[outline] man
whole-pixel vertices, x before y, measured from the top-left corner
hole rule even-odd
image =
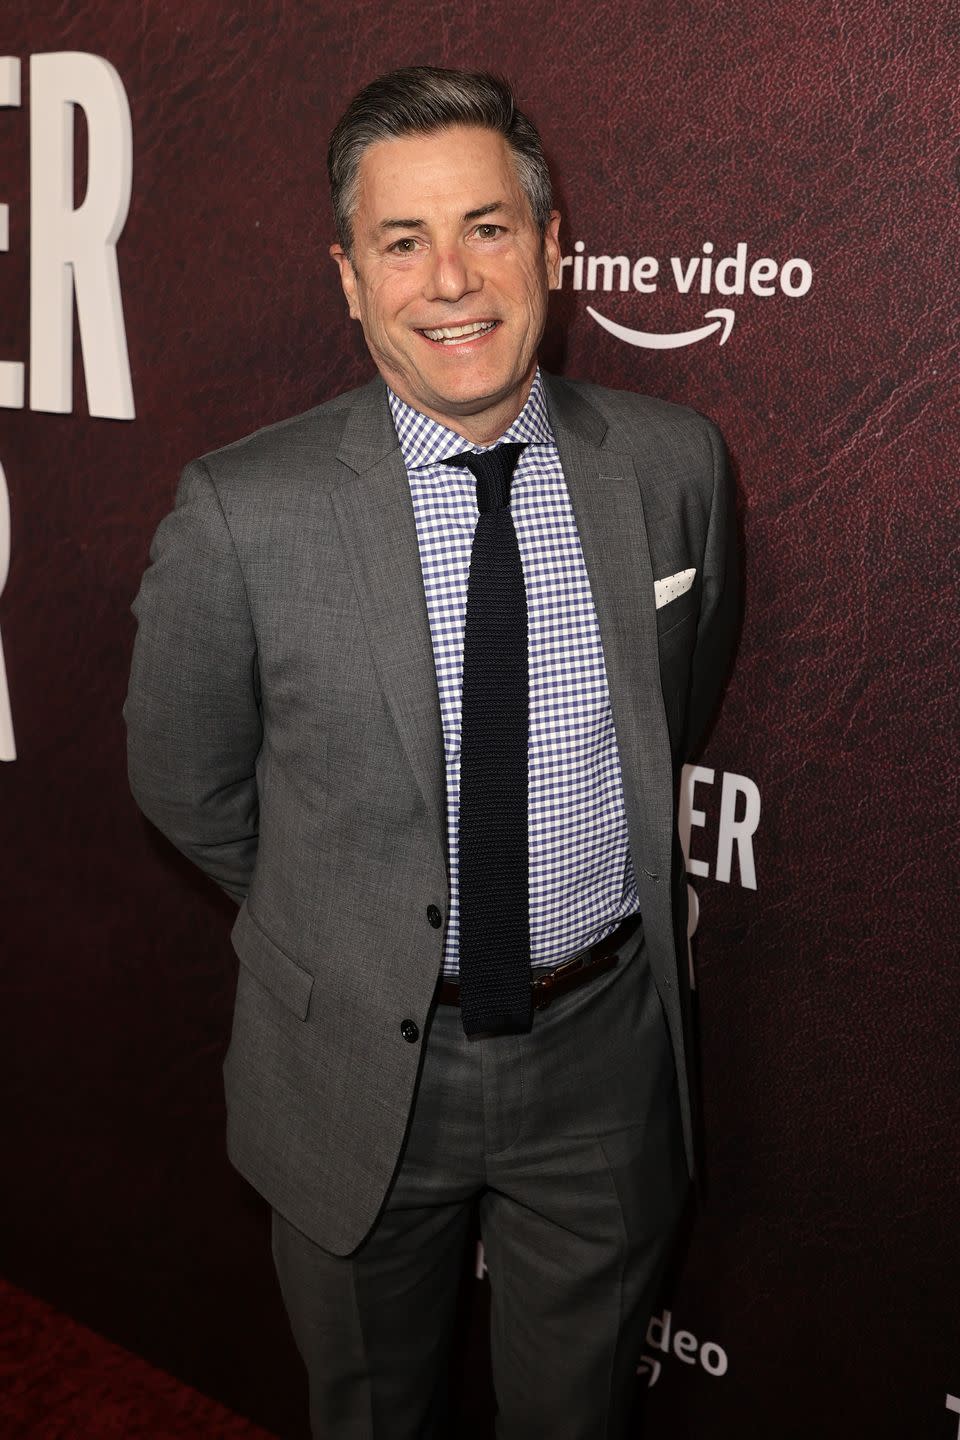
[[[225,1073],[230,1158],[273,1206],[273,1253],[295,1337],[307,1367],[316,1437],[443,1435],[443,1373],[469,1219],[478,1206],[492,1286],[492,1350],[500,1435],[519,1440],[623,1434],[643,1333],[693,1168],[684,872],[674,823],[677,767],[701,735],[718,696],[733,632],[732,530],[722,441],[707,420],[662,402],[546,377],[536,367],[549,290],[559,284],[558,222],[539,138],[503,83],[487,75],[414,67],[376,80],[353,101],[331,138],[329,165],[339,242],[331,247],[352,317],[359,320],[380,376],[365,387],[188,465],[135,604],[139,628],[127,706],[131,783],[145,814],[241,904],[232,939],[242,964]]]

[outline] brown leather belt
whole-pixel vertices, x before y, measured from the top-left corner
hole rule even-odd
[[[550,971],[532,971],[531,984],[534,1009],[541,1010],[546,1008],[554,998],[573,990],[613,968],[618,962],[618,950],[640,925],[640,915],[635,913],[624,920],[614,931],[590,948],[580,952]],[[456,1006],[460,1005],[460,988],[458,983],[443,978],[438,984],[437,997],[440,1003]]]

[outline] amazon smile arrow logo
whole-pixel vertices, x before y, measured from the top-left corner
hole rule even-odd
[[[632,329],[610,320],[588,305],[587,312],[599,325],[617,338],[637,347],[656,349],[668,349],[679,348],[693,344],[708,337],[722,329],[719,344],[724,345],[733,327],[735,315],[732,309],[721,308],[705,312],[704,318],[710,321],[713,316],[712,322],[700,328],[681,332],[665,333],[648,332]]]
[[[662,263],[656,256],[646,255],[633,259],[626,255],[588,255],[583,240],[575,241],[573,254],[561,258],[559,287],[588,292],[636,292],[647,297],[663,287],[672,287],[678,295],[710,297],[754,296],[759,297],[781,296],[793,301],[807,294],[813,282],[813,271],[809,261],[795,256],[783,262],[763,254],[748,264],[748,242],[738,241],[732,254],[716,256],[712,240],[701,244],[701,253],[684,258],[675,254]],[[609,334],[633,346],[661,350],[685,347],[717,334],[723,346],[731,334],[736,314],[732,308],[713,308],[703,313],[704,325],[681,331],[661,333],[637,329],[612,321],[588,304],[586,313]]]

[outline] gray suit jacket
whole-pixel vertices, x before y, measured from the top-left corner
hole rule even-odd
[[[398,1159],[422,1053],[400,1033],[408,1017],[423,1031],[441,965],[444,931],[428,924],[428,905],[447,915],[444,760],[438,697],[411,498],[382,380],[188,465],[172,512],[159,527],[134,611],[139,623],[126,710],[131,786],[144,813],[184,852],[241,904],[232,939],[241,963],[231,1041],[224,1065],[230,1158],[255,1187],[305,1233],[336,1254],[355,1248],[376,1216]],[[721,439],[711,423],[691,411],[648,398],[545,377],[548,406],[580,534],[600,624],[649,959],[670,1028],[678,1074],[688,1157],[693,1169],[692,1062],[686,956],[686,885],[675,825],[677,768],[705,729],[723,680],[736,624],[729,485]],[[695,567],[693,588],[657,610],[654,580]]]

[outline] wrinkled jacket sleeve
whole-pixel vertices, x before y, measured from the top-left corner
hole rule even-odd
[[[256,641],[240,564],[220,501],[203,461],[190,464],[182,475],[174,510],[161,522],[152,545],[149,564],[133,607],[138,626],[124,715],[128,734],[128,766],[131,789],[143,813],[186,855],[238,902],[246,896],[255,863],[258,835],[258,799],[255,771],[262,738]]]

